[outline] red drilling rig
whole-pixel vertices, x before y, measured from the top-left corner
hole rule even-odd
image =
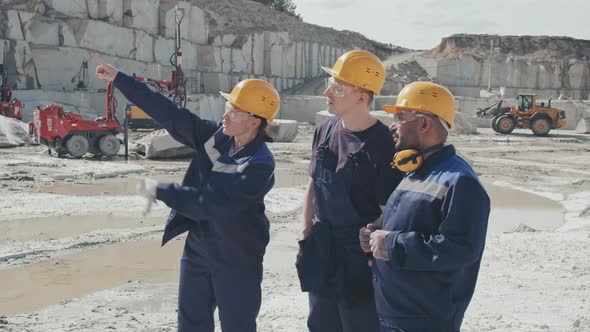
[[[122,128],[116,117],[116,100],[113,95],[112,81],[107,84],[106,99],[107,97],[106,116],[92,120],[84,120],[80,114],[64,111],[62,106],[54,104],[42,108],[38,108],[33,111],[33,121],[29,125],[30,134],[40,143],[48,146],[50,155],[52,148],[60,158],[67,154],[77,158],[81,157],[88,152],[97,155],[114,156],[119,152],[121,141],[115,136],[119,133],[123,132]]]

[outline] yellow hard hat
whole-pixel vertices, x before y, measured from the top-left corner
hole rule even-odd
[[[389,113],[396,113],[405,110],[411,110],[434,114],[448,124],[450,129],[454,128],[455,107],[454,98],[451,92],[441,85],[431,82],[413,82],[402,89],[397,98],[396,105],[384,105],[383,110]]]
[[[321,66],[323,70],[335,78],[361,88],[371,91],[377,95],[379,94],[385,80],[385,67],[379,58],[375,55],[367,51],[361,50],[352,50],[341,55],[332,68]]]
[[[276,89],[269,83],[263,80],[257,79],[247,79],[239,82],[232,90],[230,94],[220,91],[219,93],[232,104],[241,109],[249,113],[256,115],[265,119],[269,122],[272,122],[280,106],[280,97]]]

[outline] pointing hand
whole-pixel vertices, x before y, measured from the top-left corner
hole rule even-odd
[[[109,64],[108,64],[101,59],[95,54],[91,54],[92,58],[99,64],[96,68],[96,77],[100,79],[109,81],[113,81],[117,75],[119,71],[113,66]]]

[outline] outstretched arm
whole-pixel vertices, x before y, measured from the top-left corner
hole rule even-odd
[[[128,100],[139,107],[148,114],[159,124],[169,132],[172,137],[181,143],[186,145],[195,149],[199,149],[202,142],[206,141],[220,127],[219,123],[202,119],[195,114],[185,109],[181,108],[163,95],[157,92],[152,91],[146,84],[135,79],[121,72],[111,65],[106,63],[95,55],[94,58],[99,64],[96,69],[96,77],[103,80],[112,81]]]

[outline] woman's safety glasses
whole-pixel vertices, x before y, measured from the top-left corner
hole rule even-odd
[[[248,118],[253,116],[252,114],[245,112],[241,112],[235,109],[233,105],[229,102],[225,102],[225,109],[224,116],[227,115],[229,119],[233,122],[239,123],[244,121]]]

